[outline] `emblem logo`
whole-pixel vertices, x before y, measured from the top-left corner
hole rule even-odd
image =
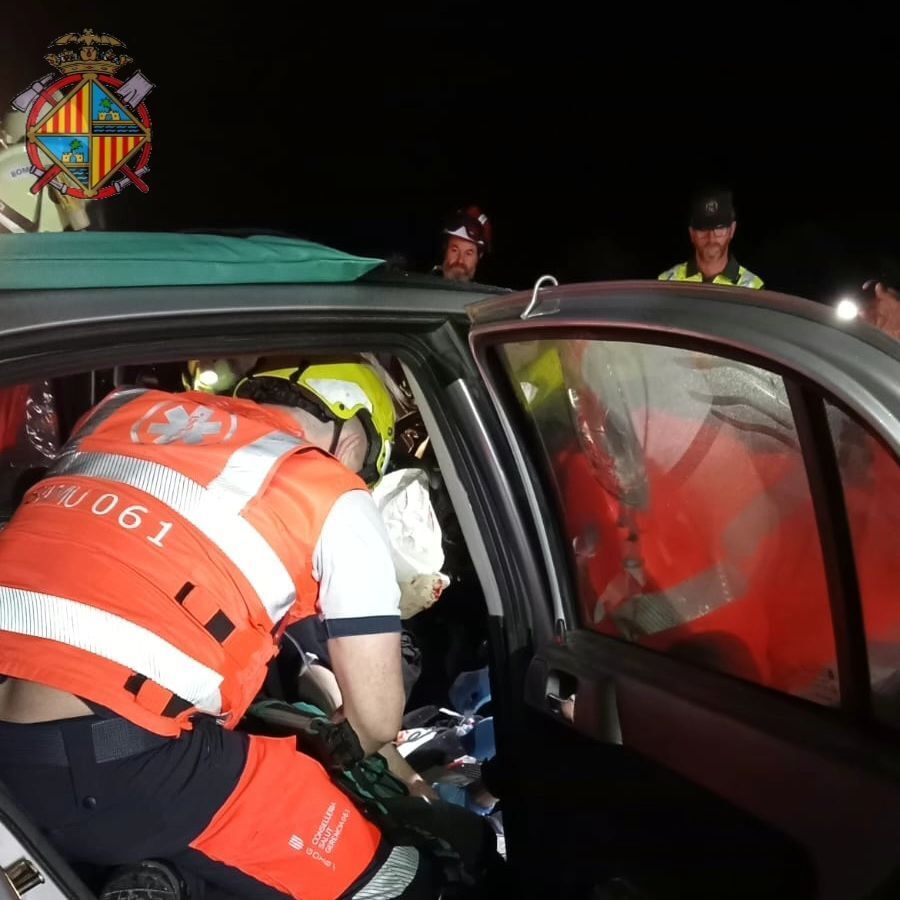
[[[133,60],[124,53],[125,45],[118,38],[86,29],[81,34],[69,33],[56,38],[45,58],[62,75],[46,74],[13,100],[12,107],[26,114],[27,151],[36,180],[30,191],[36,195],[48,184],[76,199],[98,200],[115,196],[132,184],[145,194],[149,188],[143,177],[147,174],[151,147],[151,122],[145,99],[154,86],[139,70],[123,81],[114,74]]]
[[[226,443],[232,438],[237,426],[237,419],[233,414],[215,408],[174,403],[158,404],[132,426],[131,437],[134,443],[163,445],[177,443],[193,445]]]

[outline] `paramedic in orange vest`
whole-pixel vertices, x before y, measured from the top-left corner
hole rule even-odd
[[[348,363],[293,365],[256,372],[239,383],[231,397],[137,389],[117,390],[82,418],[47,477],[31,489],[0,538],[0,778],[69,861],[102,866],[165,858],[182,871],[242,897],[431,897],[427,866],[414,847],[391,846],[313,759],[296,751],[296,739],[263,737],[234,730],[257,693],[286,626],[315,612],[323,618],[348,720],[368,754],[392,740],[399,730],[404,698],[401,674],[399,593],[386,534],[366,485],[381,478],[389,457],[395,419],[390,397],[370,366]]]

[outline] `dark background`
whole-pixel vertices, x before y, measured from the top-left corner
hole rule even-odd
[[[382,7],[332,3],[150,4],[9,2],[1,12],[0,96],[10,98],[51,68],[42,58],[58,34],[87,27],[119,36],[135,61],[121,75],[140,68],[156,87],[147,100],[154,126],[149,195],[129,191],[103,203],[104,226],[155,229],[246,227],[283,230],[360,254],[406,256],[412,270],[425,271],[438,261],[441,219],[462,203],[479,202],[495,224],[495,251],[479,272],[480,280],[524,288],[547,271],[564,281],[653,276],[689,255],[686,212],[690,191],[708,180],[733,186],[739,221],[734,253],[771,288],[830,301],[869,275],[900,276],[900,138],[897,131],[900,61],[894,16],[781,5],[770,16],[763,5],[673,6],[667,14],[642,6],[438,4]]]

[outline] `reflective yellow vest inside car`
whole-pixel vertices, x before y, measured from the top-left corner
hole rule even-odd
[[[764,283],[761,278],[737,263],[737,261],[732,258],[724,271],[707,283],[745,287],[755,289],[761,289]],[[665,281],[698,282],[704,282],[703,274],[698,270],[695,260],[690,260],[672,267],[658,276],[658,280]]]

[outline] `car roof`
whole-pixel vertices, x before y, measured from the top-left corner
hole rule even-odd
[[[352,311],[465,317],[466,306],[485,296],[509,292],[503,288],[454,282],[430,275],[419,275],[391,270],[383,260],[355,255],[299,238],[268,234],[233,235],[206,233],[125,231],[78,232],[5,235],[0,240],[0,334],[69,324],[177,315],[181,312],[204,313],[274,310]]]

